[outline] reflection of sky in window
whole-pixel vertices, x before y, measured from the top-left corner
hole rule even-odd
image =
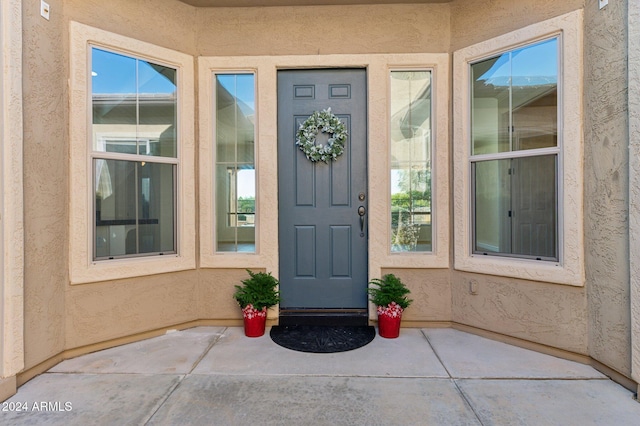
[[[400,188],[399,184],[403,170],[393,169],[391,171],[391,195],[401,193],[403,192]]]
[[[175,79],[175,70],[170,68],[158,65],[153,66],[147,62],[115,53],[93,48],[92,53],[92,92],[103,94],[151,93],[164,94],[172,94],[176,92]],[[158,71],[162,69],[169,78]],[[137,77],[136,74],[136,63],[137,65]]]
[[[217,74],[217,80],[222,86],[227,91],[238,100],[238,105],[245,114],[249,115],[253,115],[255,108],[254,74]]]
[[[557,77],[558,71],[557,64],[558,58],[557,53],[558,39],[554,38],[507,53],[500,55],[494,64],[480,77],[476,80],[496,85],[508,85],[510,76],[518,80],[516,84],[522,85],[531,84],[541,84],[540,77],[546,79],[546,83],[557,82]],[[511,52],[511,61],[509,61],[510,57]]]
[[[238,171],[237,178],[237,193],[238,197],[249,198],[255,197],[255,169],[243,169]]]

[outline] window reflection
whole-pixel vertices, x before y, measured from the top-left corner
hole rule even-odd
[[[558,94],[557,39],[553,38],[536,44],[511,51],[471,65],[472,83],[472,145],[473,155],[488,154],[557,146],[557,103]]]
[[[177,172],[176,91],[177,70],[161,65],[93,47],[91,51],[91,66],[93,151],[94,189],[94,231],[95,243],[93,257],[97,260],[157,253],[176,253],[176,176]],[[148,161],[139,161],[138,155],[148,156]],[[160,163],[157,157],[164,157]]]
[[[395,252],[416,251],[432,251],[431,190],[431,73],[427,71],[392,71],[391,76],[391,198],[391,250]]]
[[[552,259],[557,259],[557,216],[556,212],[557,198],[557,168],[555,155],[540,156],[495,160],[481,161],[474,163],[474,183],[475,229],[474,252]]]
[[[92,89],[94,150],[98,151],[109,152],[109,145],[121,145],[120,152],[124,152],[151,156],[176,157],[177,142],[176,129],[176,69],[111,52],[92,48]]]
[[[474,224],[473,249],[474,253],[552,260],[558,260],[558,226],[557,221],[558,199],[558,38],[553,38],[504,53],[471,65],[471,77],[472,147],[471,168],[473,183],[473,204]]]
[[[216,79],[215,107],[216,121],[216,218],[217,252],[255,252],[256,199],[254,154],[255,150],[255,91],[253,74],[217,74]]]
[[[167,164],[105,159],[94,159],[95,191],[95,229],[96,237],[95,258],[106,259],[120,256],[150,253],[175,253],[175,165]]]

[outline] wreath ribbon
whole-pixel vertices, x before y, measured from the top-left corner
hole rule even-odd
[[[348,133],[345,124],[331,112],[331,107],[324,110],[313,112],[301,125],[296,134],[296,144],[309,160],[313,162],[322,161],[326,163],[330,160],[335,161],[344,151],[344,145],[347,139]],[[326,145],[316,145],[316,137],[319,131],[330,135]]]

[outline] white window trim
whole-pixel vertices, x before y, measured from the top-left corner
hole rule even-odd
[[[465,271],[546,282],[579,286],[584,285],[583,179],[583,138],[582,65],[583,52],[582,33],[583,11],[579,10],[547,20],[454,52],[454,157],[454,211],[455,215],[454,232],[455,246],[454,269]],[[547,38],[558,34],[562,35],[559,39],[560,61],[559,67],[560,117],[559,129],[562,133],[562,151],[559,155],[558,194],[558,232],[559,262],[540,261],[508,257],[473,255],[471,248],[472,243],[470,165],[470,101],[469,66],[471,62]]]
[[[194,78],[193,57],[182,53],[74,22],[70,22],[70,170],[69,255],[71,284],[85,283],[164,273],[195,268],[195,184],[194,161],[195,150],[194,121]],[[90,45],[96,46],[169,65],[176,68],[178,73],[178,116],[179,128],[177,186],[176,194],[177,210],[176,231],[177,237],[176,244],[177,254],[145,256],[132,258],[93,261],[93,203],[91,154],[92,150],[91,131],[91,97],[89,81]]]
[[[368,88],[367,97],[368,127],[368,175],[369,277],[379,276],[382,268],[448,268],[450,256],[449,199],[449,82],[450,56],[446,53],[424,54],[320,55],[224,57],[198,57],[199,99],[199,162],[200,266],[214,268],[264,268],[278,276],[279,260],[278,231],[277,164],[277,69],[360,67],[367,69]],[[435,128],[433,162],[437,172],[432,175],[432,195],[435,207],[433,214],[438,226],[433,231],[434,247],[433,252],[391,253],[390,240],[390,224],[389,127],[387,99],[390,91],[389,72],[398,68],[433,69],[433,124]],[[257,206],[256,253],[215,253],[214,227],[213,134],[213,72],[253,71],[256,75],[256,155],[255,159]]]

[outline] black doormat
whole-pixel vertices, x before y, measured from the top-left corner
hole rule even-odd
[[[305,325],[287,325],[283,326],[275,326],[271,328],[270,335],[273,341],[280,346],[296,351],[316,353],[329,353],[349,351],[364,346],[373,340],[376,332],[374,326],[327,326]]]

